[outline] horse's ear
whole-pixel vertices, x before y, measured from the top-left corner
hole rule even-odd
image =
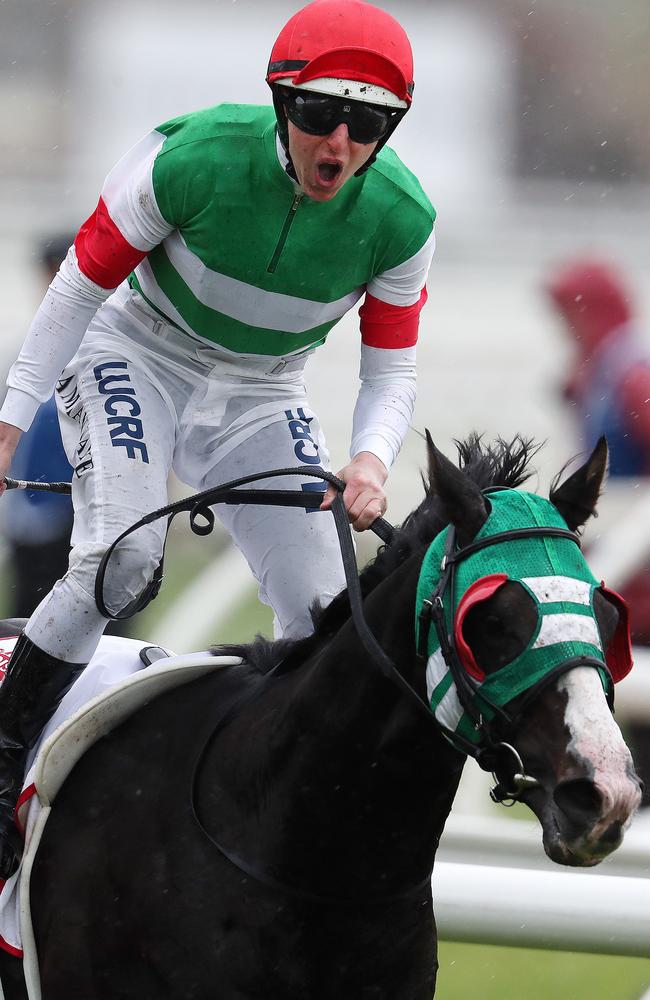
[[[460,543],[464,544],[473,539],[487,519],[489,508],[479,487],[461,470],[436,448],[428,430],[426,430],[428,457],[428,492],[438,498],[442,508],[441,514],[456,527]]]
[[[606,438],[602,436],[585,464],[575,472],[561,485],[557,485],[557,479],[553,484],[549,495],[551,501],[557,508],[571,530],[576,530],[584,525],[590,516],[595,515],[595,510],[607,472],[608,458],[608,448]]]

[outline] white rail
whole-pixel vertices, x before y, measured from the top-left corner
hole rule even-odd
[[[540,871],[442,862],[436,865],[433,880],[435,912],[440,936],[447,940],[650,958],[650,879]]]

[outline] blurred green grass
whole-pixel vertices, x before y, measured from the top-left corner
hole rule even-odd
[[[439,968],[436,1000],[582,1000],[639,1000],[650,987],[650,959],[634,959],[618,957],[441,942],[439,949]]]

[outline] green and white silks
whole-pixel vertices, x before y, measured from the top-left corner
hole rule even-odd
[[[603,663],[599,673],[606,692],[611,684],[593,605],[595,591],[600,585],[591,572],[577,544],[567,538],[540,535],[496,542],[460,560],[455,567],[454,594],[444,593],[445,619],[448,634],[457,626],[463,598],[472,586],[487,576],[502,574],[501,579],[495,579],[493,592],[507,579],[519,582],[534,600],[538,610],[538,622],[526,649],[508,664],[487,676],[469,666],[474,678],[476,708],[487,721],[495,715],[490,705],[502,707],[535,685],[565,661],[584,656]],[[474,540],[513,530],[532,527],[567,528],[566,523],[552,502],[536,495],[508,488],[487,494],[492,511]],[[480,734],[461,703],[450,671],[444,660],[435,628],[430,628],[426,675],[428,700],[438,722],[443,728],[475,744],[480,742]],[[419,631],[418,615],[423,601],[429,599],[439,580],[448,531],[448,527],[436,537],[425,556],[418,585],[416,605],[416,637]]]
[[[364,176],[350,178],[333,200],[318,203],[301,194],[278,160],[274,108],[239,105],[220,105],[167,121],[139,142],[112,170],[101,192],[112,220],[129,243],[148,252],[128,281],[166,319],[192,337],[240,355],[282,356],[305,353],[324,343],[330,330],[367,292],[395,306],[410,306],[420,298],[421,288],[410,289],[408,277],[432,257],[435,212],[416,178],[387,146]],[[390,291],[395,280],[400,287],[397,297]]]

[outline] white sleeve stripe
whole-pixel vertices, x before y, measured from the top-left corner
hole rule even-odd
[[[369,451],[378,456],[388,469],[397,456],[410,424],[415,403],[416,383],[415,363],[416,346],[399,349],[383,349],[362,345],[360,372],[361,385],[353,416],[352,439],[350,453],[352,457],[362,451]]]
[[[360,355],[360,368],[359,377],[362,382],[384,380],[399,376],[414,377],[416,370],[416,345],[395,349],[389,349],[373,347],[362,343]]]
[[[399,265],[376,276],[368,283],[367,291],[376,298],[389,304],[404,307],[410,306],[416,303],[419,299],[427,278],[435,248],[435,230],[416,254]]]
[[[156,202],[152,176],[154,162],[167,137],[154,130],[143,138],[122,157],[107,176],[102,191],[102,196],[111,218],[127,242],[136,249],[147,252],[157,245],[171,233],[173,228],[164,219]]]

